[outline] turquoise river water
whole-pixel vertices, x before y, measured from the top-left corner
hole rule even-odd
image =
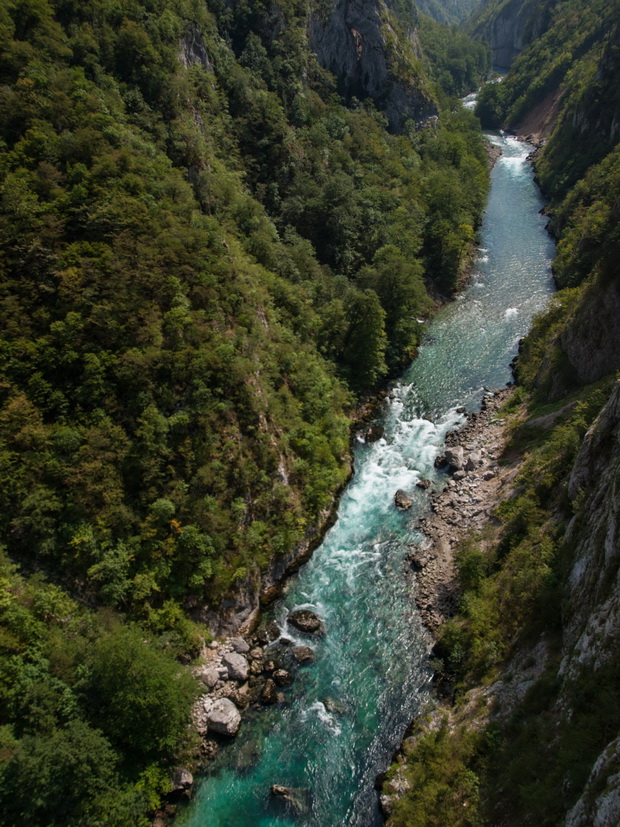
[[[337,520],[310,561],[293,581],[273,615],[288,638],[306,646],[309,641],[286,624],[286,615],[292,608],[309,607],[325,618],[326,636],[310,643],[318,655],[315,664],[299,668],[285,704],[256,711],[245,718],[235,743],[221,750],[182,821],[185,827],[280,827],[298,825],[309,827],[367,827],[382,823],[373,781],[386,766],[428,690],[430,674],[427,664],[428,642],[412,600],[413,580],[405,575],[407,544],[422,539],[412,525],[428,505],[428,494],[415,488],[416,480],[429,477],[436,489],[442,482],[433,465],[447,432],[464,421],[455,408],[477,409],[485,388],[498,388],[511,380],[510,363],[533,315],[544,307],[553,288],[549,268],[554,249],[539,211],[543,203],[526,157],[532,148],[506,135],[488,136],[504,153],[495,165],[474,276],[468,290],[432,320],[418,357],[396,385],[383,413],[384,438],[371,445],[359,443],[355,450],[355,473],[341,499]],[[287,812],[268,792],[272,783],[304,789],[305,810],[300,813]],[[393,496],[399,487],[414,493],[415,507],[403,514],[394,509]]]

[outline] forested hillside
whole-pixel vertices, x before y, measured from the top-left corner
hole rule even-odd
[[[487,188],[486,158],[476,120],[446,97],[477,85],[487,68],[487,52],[458,40],[458,53],[430,27],[428,58],[413,32],[412,4],[367,3],[375,20],[378,90],[320,65],[307,32],[337,36],[341,23],[329,3],[242,3],[109,0],[10,0],[0,6],[0,504],[0,821],[7,825],[139,824],[169,786],[169,766],[187,745],[188,712],[195,688],[176,660],[194,657],[208,633],[198,621],[241,585],[258,597],[262,569],[314,535],[348,473],[349,410],[414,355],[420,332],[417,319],[454,290],[467,263]],[[398,93],[414,117],[388,123],[389,95]],[[348,33],[352,53],[359,63],[365,44]]]
[[[553,269],[559,290],[548,312],[539,318],[522,346],[515,370],[519,388],[504,413],[513,423],[503,462],[521,464],[512,493],[502,501],[486,534],[465,539],[458,558],[462,591],[459,614],[444,627],[436,651],[439,674],[451,702],[444,707],[444,723],[410,741],[406,775],[412,788],[395,808],[392,824],[590,825],[619,823],[620,799],[617,770],[620,723],[615,704],[620,688],[618,618],[618,519],[620,319],[619,154],[620,94],[619,3],[572,1],[554,4],[545,28],[519,56],[505,79],[482,90],[478,110],[487,126],[505,125],[539,140],[534,166],[549,204],[550,228],[559,241]],[[527,12],[542,15],[550,4],[529,4]]]

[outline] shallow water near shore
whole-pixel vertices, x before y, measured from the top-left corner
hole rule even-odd
[[[421,478],[441,484],[433,463],[448,431],[465,421],[455,408],[477,409],[485,388],[501,387],[511,380],[510,363],[533,315],[543,309],[553,288],[550,273],[553,246],[539,212],[543,204],[526,158],[532,148],[506,135],[488,136],[503,152],[492,173],[492,186],[481,232],[481,244],[469,289],[433,319],[417,358],[395,386],[383,413],[384,437],[370,446],[360,442],[355,449],[355,473],[341,499],[337,521],[272,613],[287,638],[316,649],[316,663],[300,667],[284,705],[255,711],[246,716],[236,741],[220,751],[181,822],[192,827],[265,827],[302,824],[312,827],[365,826],[382,824],[374,783],[376,775],[385,769],[427,692],[430,675],[426,662],[429,640],[413,603],[411,578],[405,577],[407,544],[421,539],[413,524],[428,505],[428,494],[414,487]],[[315,610],[325,621],[326,635],[315,641],[285,624],[288,611],[301,607]],[[288,809],[268,792],[273,783],[300,789],[298,807]],[[393,508],[394,492],[401,487],[412,494],[414,507],[404,514]]]

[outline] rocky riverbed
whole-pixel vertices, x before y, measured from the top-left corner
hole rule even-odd
[[[286,624],[305,635],[308,645],[296,645],[286,635],[286,629],[273,622],[259,628],[251,635],[230,637],[214,641],[204,646],[197,664],[190,667],[203,689],[192,708],[192,725],[200,740],[198,753],[192,767],[206,764],[216,756],[222,744],[228,742],[237,735],[244,711],[251,707],[265,706],[286,702],[284,690],[293,683],[296,671],[313,663],[316,657],[312,642],[324,633],[325,625],[321,618],[310,610],[301,610],[289,614]],[[155,814],[151,827],[164,827],[175,813],[178,804],[191,798],[193,776],[189,768],[175,768],[167,806]],[[280,792],[271,791],[271,795],[287,797],[281,791],[289,788],[277,788]]]
[[[480,532],[492,519],[493,509],[512,484],[517,470],[515,466],[498,464],[506,439],[506,421],[497,413],[513,392],[512,385],[484,396],[480,412],[471,414],[466,425],[461,430],[449,433],[443,456],[438,457],[437,466],[446,470],[448,481],[444,490],[431,495],[431,511],[419,519],[417,525],[424,535],[423,541],[413,546],[408,556],[415,578],[415,601],[425,625],[433,634],[455,610],[458,590],[454,560],[454,550],[467,534],[473,531]]]
[[[513,482],[517,467],[498,463],[506,440],[506,422],[498,412],[514,390],[507,388],[485,395],[480,412],[471,414],[463,428],[448,435],[443,453],[436,464],[447,475],[445,489],[431,494],[429,511],[419,519],[417,525],[425,537],[408,554],[409,572],[414,580],[414,598],[424,623],[432,634],[454,612],[459,594],[453,555],[455,548],[470,531],[481,531],[492,518],[492,510]],[[286,631],[274,622],[258,628],[254,633],[216,640],[204,647],[198,665],[191,667],[204,689],[196,701],[193,712],[193,725],[200,737],[198,764],[210,761],[222,745],[236,736],[244,713],[248,708],[287,702],[284,690],[293,682],[297,669],[306,667],[316,660],[312,642],[326,632],[322,619],[306,609],[289,614],[286,625],[307,637],[307,646],[294,646]],[[172,795],[178,798],[191,796],[191,776],[187,770],[180,770],[183,774]],[[408,492],[398,491],[395,498],[395,506],[408,511]],[[161,811],[153,824],[161,825],[166,822]],[[422,480],[417,486],[425,488],[431,484]]]

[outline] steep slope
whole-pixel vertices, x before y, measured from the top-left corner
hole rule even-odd
[[[398,36],[386,6],[378,2],[371,5],[365,0],[338,0],[330,16],[323,17],[319,12],[311,15],[309,23],[310,45],[322,66],[332,72],[338,80],[339,90],[346,99],[371,97],[386,114],[392,131],[402,131],[408,119],[418,123],[437,115],[438,111],[424,77],[417,54],[419,47],[414,30],[415,20],[412,16],[404,38]]]
[[[184,752],[194,685],[177,663],[195,659],[208,637],[205,618],[236,628],[257,610],[260,594],[305,554],[326,521],[336,493],[348,475],[348,410],[416,352],[419,316],[432,308],[429,290],[451,294],[464,267],[486,192],[485,154],[474,118],[450,111],[424,125],[435,98],[396,17],[374,0],[356,7],[375,21],[365,34],[374,45],[372,69],[388,86],[358,87],[364,101],[339,96],[337,79],[321,65],[308,40],[311,20],[338,19],[337,4],[289,2],[240,4],[114,0],[13,0],[0,6],[0,504],[0,822],[12,824],[144,824],[144,812],[170,789],[172,769]],[[390,134],[379,106],[390,106],[391,89],[413,119],[392,124],[404,134]]]
[[[519,389],[504,414],[514,417],[504,459],[521,464],[515,488],[506,492],[486,533],[466,539],[457,559],[463,591],[459,613],[441,631],[435,663],[443,693],[451,698],[410,741],[387,791],[410,785],[394,812],[392,824],[408,824],[408,813],[420,814],[423,796],[416,784],[451,808],[451,824],[566,825],[616,824],[620,819],[618,780],[619,603],[618,475],[620,468],[620,386],[618,382],[620,335],[618,206],[620,197],[618,130],[618,4],[571,1],[556,6],[542,33],[523,49],[504,81],[482,90],[479,111],[486,123],[520,128],[538,107],[555,106],[534,161],[539,179],[549,201],[550,226],[558,240],[554,271],[560,292],[523,342],[516,368]],[[542,21],[549,7],[544,3],[495,5],[488,26],[494,26],[512,7]],[[415,824],[434,824],[432,814],[418,818]]]
[[[468,22],[467,27],[473,36],[482,38],[490,43],[493,55],[493,65],[500,69],[508,69],[524,48],[537,39],[545,32],[550,24],[557,0],[547,0],[543,3],[538,0],[489,0],[491,2],[483,3]]]

